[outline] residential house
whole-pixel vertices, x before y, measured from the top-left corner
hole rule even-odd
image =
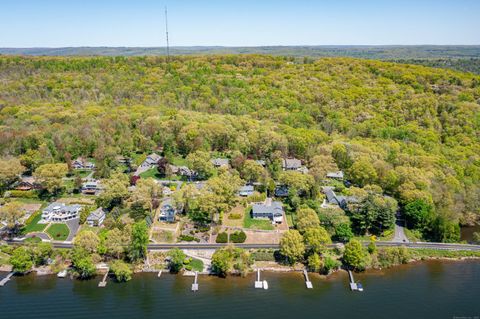
[[[287,197],[289,194],[289,189],[287,185],[277,185],[274,190],[274,193],[275,197]]]
[[[176,214],[175,210],[171,204],[169,203],[165,203],[160,207],[159,221],[168,222],[174,222],[175,220],[175,214]]]
[[[95,164],[92,162],[87,161],[84,159],[80,157],[71,162],[72,168],[79,170],[81,169],[88,170],[92,170],[95,168]]]
[[[211,160],[212,164],[217,168],[223,167],[228,168],[229,166],[229,159],[221,158],[216,158]]]
[[[95,226],[97,227],[102,225],[104,220],[105,220],[106,214],[103,208],[97,208],[96,210],[92,211],[89,215],[86,220],[86,223],[90,226],[94,227]]]
[[[15,190],[26,191],[37,189],[40,189],[41,187],[42,186],[38,183],[36,181],[35,177],[31,176],[22,176],[17,184],[15,184]]]
[[[287,171],[288,170],[298,170],[302,167],[302,163],[301,160],[294,158],[285,158],[287,159],[282,159],[282,166],[283,170]]]
[[[278,201],[274,201],[273,202],[271,198],[267,198],[264,203],[254,203],[252,206],[252,218],[263,219],[270,219],[274,223],[283,223],[283,208],[282,203]]]
[[[350,203],[354,203],[358,202],[358,199],[354,196],[346,196],[338,195],[334,192],[333,187],[323,187],[323,189],[322,190],[326,197],[323,202],[321,206],[324,208],[337,206],[343,209],[346,209],[348,204]]]
[[[82,193],[89,195],[96,195],[100,188],[97,180],[90,180],[82,184]]]
[[[326,176],[328,178],[338,180],[342,180],[344,179],[344,175],[343,171],[337,171],[335,172],[328,172]]]
[[[74,219],[79,218],[80,211],[82,207],[81,205],[67,205],[63,203],[53,202],[42,211],[42,218],[40,222],[44,223],[53,222],[63,222]]]
[[[142,162],[141,166],[143,167],[147,167],[149,168],[157,164],[161,158],[161,156],[155,153],[151,153],[153,154],[148,155],[144,161]]]
[[[241,187],[240,186],[239,193],[238,191],[239,196],[246,197],[250,196],[254,194],[254,186],[252,185],[245,185]]]

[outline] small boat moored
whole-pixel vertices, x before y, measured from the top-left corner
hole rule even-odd
[[[58,279],[59,278],[65,278],[67,275],[67,271],[66,269],[61,271],[57,274]]]
[[[268,288],[268,282],[265,280],[263,280],[263,289],[267,290]]]

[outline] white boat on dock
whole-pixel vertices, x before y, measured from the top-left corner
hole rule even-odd
[[[268,282],[265,280],[263,280],[263,289],[268,290]]]

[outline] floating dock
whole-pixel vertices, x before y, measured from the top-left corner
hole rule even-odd
[[[312,283],[309,279],[307,270],[304,270],[303,273],[305,278],[305,282],[307,289],[312,289],[313,287]]]
[[[260,269],[257,269],[257,275],[254,287],[257,289],[262,289],[263,287],[263,283],[260,278]]]
[[[10,272],[7,276],[0,281],[0,286],[2,286],[3,287],[9,280],[10,282],[10,278],[14,275],[14,272]]]
[[[108,268],[106,273],[105,273],[101,282],[99,282],[98,287],[102,288],[105,287],[106,287],[107,283],[108,273],[109,275],[109,270]]]
[[[363,285],[362,287],[361,283],[356,283],[354,280],[353,274],[349,269],[348,271],[349,277],[349,281],[350,289],[353,291],[357,291],[362,292],[363,290]]]
[[[195,272],[194,283],[193,282],[192,286],[191,290],[194,292],[198,291],[199,290],[198,279],[198,273],[197,271]]]

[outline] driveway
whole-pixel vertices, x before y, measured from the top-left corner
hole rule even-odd
[[[72,241],[75,236],[77,233],[80,226],[79,223],[79,218],[75,219],[73,219],[65,222],[65,224],[69,227],[70,231],[69,235],[65,241]]]
[[[405,234],[403,224],[404,226],[404,221],[402,220],[397,220],[395,224],[394,237],[392,241],[395,242],[404,242],[408,243],[409,241]]]

